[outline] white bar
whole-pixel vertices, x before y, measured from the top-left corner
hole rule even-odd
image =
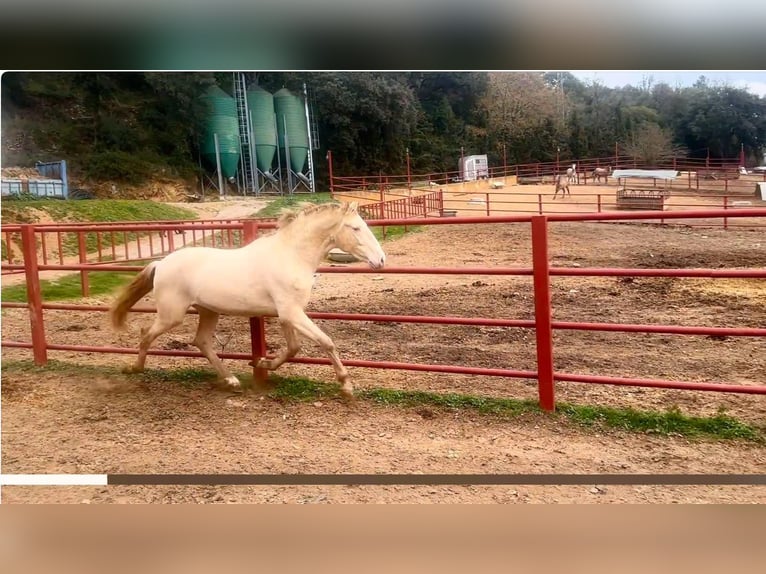
[[[108,475],[104,474],[0,474],[0,485],[11,486],[43,485],[58,486],[106,486],[108,483]]]

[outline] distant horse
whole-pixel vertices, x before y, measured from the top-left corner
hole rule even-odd
[[[562,198],[568,195],[571,197],[571,194],[569,188],[570,179],[566,174],[561,174],[556,177],[555,190],[553,198],[555,201],[560,189],[562,192]]]
[[[568,183],[570,183],[575,180],[577,174],[576,173],[576,164],[574,163],[567,169],[566,174],[569,181]]]
[[[383,268],[386,256],[377,240],[357,211],[357,203],[347,204],[331,203],[306,206],[283,214],[278,221],[276,233],[262,236],[241,248],[187,247],[171,253],[161,260],[147,265],[114,301],[110,309],[111,322],[115,329],[124,329],[130,308],[153,289],[158,314],[150,328],[142,330],[137,361],[127,368],[127,372],[143,371],[148,349],[158,336],[181,324],[190,305],[199,311],[199,325],[193,343],[210,362],[220,377],[232,387],[240,387],[240,382],[223,364],[213,349],[213,337],[220,314],[250,317],[276,314],[288,346],[272,359],[261,358],[256,367],[274,370],[300,351],[299,334],[318,344],[329,356],[345,396],[352,396],[353,388],[346,368],[341,362],[334,343],[304,312],[310,298],[316,269],[330,250],[336,247],[365,261],[374,269]]]
[[[606,168],[599,167],[594,169],[592,173],[592,177],[596,182],[600,182],[603,176],[604,183],[607,183],[609,174],[610,175],[612,171],[611,165]]]

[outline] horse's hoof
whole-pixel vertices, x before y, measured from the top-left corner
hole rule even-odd
[[[273,364],[271,360],[263,358],[261,358],[255,365],[256,368],[259,368],[268,370],[272,370],[273,368]]]
[[[229,388],[238,390],[241,389],[241,383],[237,377],[232,375],[232,376],[227,377],[223,380]]]
[[[129,364],[131,365],[126,365],[121,369],[122,373],[128,374],[132,374],[139,373],[143,371],[143,368],[133,364]]]
[[[343,386],[345,387],[341,387],[340,395],[343,400],[348,403],[352,403],[356,401],[356,398],[353,392],[353,388]]]

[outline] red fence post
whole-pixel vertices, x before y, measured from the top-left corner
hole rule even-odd
[[[167,233],[167,239],[168,245],[167,252],[170,253],[174,251],[175,250],[174,241],[175,230],[168,230]],[[231,231],[230,229],[229,232]]]
[[[533,216],[531,220],[533,273],[535,316],[535,323],[539,400],[541,408],[552,412],[555,408],[552,317],[548,253],[547,220],[546,216]]]
[[[22,254],[25,267],[26,287],[32,339],[34,363],[41,366],[47,364],[47,348],[43,317],[42,302],[38,267],[35,234],[35,229],[33,225],[26,224],[21,226]]]
[[[8,263],[11,264],[13,263],[13,256],[12,249],[11,232],[6,231],[6,252]]]
[[[265,321],[263,317],[252,317],[249,319],[251,339],[251,347],[253,366],[253,377],[256,384],[260,386],[264,386],[268,378],[268,373],[266,369],[256,367],[259,359],[266,356],[267,350],[265,336]],[[243,221],[243,245],[247,244],[255,240],[258,236],[258,227],[257,222],[250,220]]]
[[[80,231],[78,234],[78,249],[79,263],[83,264],[87,263],[87,248],[84,233]],[[89,281],[88,272],[84,269],[80,271],[81,277],[81,289],[83,297],[89,297]]]

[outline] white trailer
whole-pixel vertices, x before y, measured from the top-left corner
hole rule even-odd
[[[459,170],[461,181],[474,181],[480,179],[485,179],[489,177],[488,163],[487,154],[477,155],[466,156],[462,158],[462,162],[459,161]]]

